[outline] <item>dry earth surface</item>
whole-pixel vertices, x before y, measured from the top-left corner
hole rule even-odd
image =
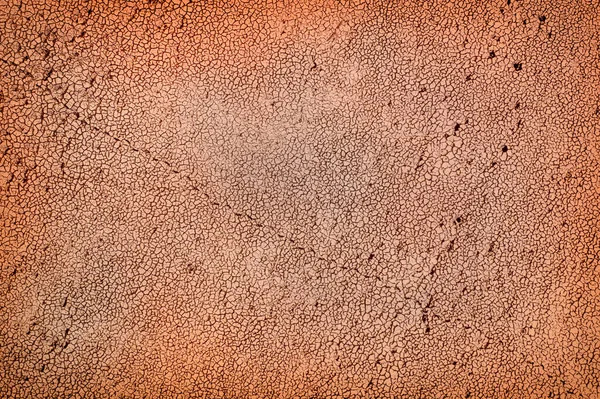
[[[599,398],[600,384],[600,2],[592,1],[319,1],[32,1],[4,0],[0,8],[0,397],[20,398]]]

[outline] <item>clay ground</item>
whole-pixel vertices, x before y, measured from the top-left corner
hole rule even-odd
[[[599,1],[408,1],[307,0],[278,2],[240,1],[11,1],[0,3],[0,398],[599,398],[600,392],[600,5]]]

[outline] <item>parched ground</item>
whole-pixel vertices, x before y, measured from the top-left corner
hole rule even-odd
[[[600,398],[600,5],[599,1],[434,1],[376,2],[303,0],[279,2],[239,1],[7,1],[0,5],[0,398]]]

